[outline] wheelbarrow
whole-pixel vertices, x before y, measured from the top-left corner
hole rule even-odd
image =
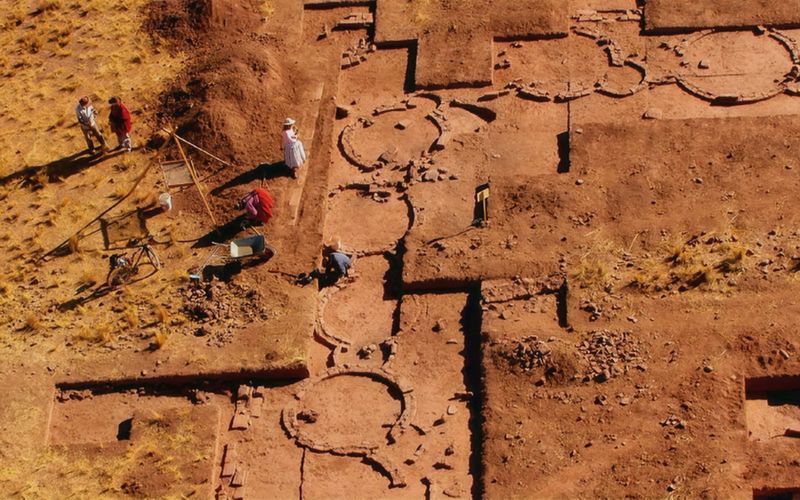
[[[245,261],[258,260],[265,261],[270,259],[277,254],[277,250],[267,243],[264,236],[257,232],[253,235],[236,239],[228,243],[214,243],[214,247],[206,258],[202,265],[190,272],[189,276],[190,280],[197,282],[203,278],[206,268],[214,266],[230,267],[230,264],[237,264],[239,270]],[[227,253],[223,253],[223,249],[227,249]]]

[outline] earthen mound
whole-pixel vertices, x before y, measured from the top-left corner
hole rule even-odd
[[[273,162],[280,158],[279,138],[284,111],[291,96],[288,83],[270,50],[262,43],[247,40],[237,45],[221,48],[188,69],[179,78],[171,90],[163,95],[162,100],[165,110],[161,117],[164,122],[172,122],[181,136],[235,163],[252,166],[265,162]]]
[[[158,40],[167,42],[172,49],[186,52],[191,56],[185,68],[161,97],[160,111],[157,115],[160,126],[173,128],[184,138],[226,160],[235,166],[226,170],[226,177],[233,178],[252,170],[255,165],[278,163],[282,158],[279,138],[282,122],[294,97],[291,85],[274,47],[270,45],[267,37],[261,33],[262,16],[255,2],[235,2],[228,0],[157,0],[150,5],[150,12],[145,28]],[[206,166],[198,164],[201,175],[210,173],[220,165]],[[237,197],[241,193],[232,193],[226,196]]]
[[[166,41],[172,50],[185,50],[214,43],[223,39],[216,34],[228,34],[231,39],[237,38],[240,33],[248,31],[256,31],[262,17],[258,12],[258,5],[254,2],[237,2],[229,0],[153,0],[146,8],[145,31],[157,36],[157,41]]]

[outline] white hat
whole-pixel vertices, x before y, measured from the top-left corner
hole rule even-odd
[[[285,123],[284,121],[284,126],[290,126],[295,124],[296,122],[294,119],[290,118],[286,118]]]

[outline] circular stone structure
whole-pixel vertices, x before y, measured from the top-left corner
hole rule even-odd
[[[388,153],[394,156],[397,163],[404,164],[413,159],[419,158],[422,151],[429,151],[439,134],[436,126],[425,117],[434,107],[430,100],[414,99],[414,102],[421,102],[417,108],[396,112],[388,112],[372,118],[372,125],[358,131],[354,139],[354,146],[362,157],[376,162],[382,154]]]
[[[402,101],[377,107],[369,117],[363,116],[345,126],[339,137],[339,144],[343,155],[349,162],[363,171],[369,172],[387,165],[406,165],[412,160],[419,159],[424,153],[433,152],[441,138],[444,130],[430,117],[437,112],[441,113],[442,100],[438,95],[429,93],[413,94]]]
[[[346,447],[351,444],[356,443],[372,447],[378,447],[386,444],[387,429],[383,426],[394,424],[402,413],[402,399],[396,393],[397,389],[390,384],[369,376],[345,373],[338,376],[327,378],[316,383],[306,391],[303,401],[298,428],[307,438],[317,442],[325,442],[334,448]],[[313,412],[315,421],[311,423],[302,420],[302,411]]]
[[[785,90],[784,77],[792,69],[796,56],[792,42],[778,32],[758,34],[752,31],[714,31],[709,30],[693,35],[676,48],[676,53],[684,58],[677,76],[678,83],[686,91],[700,98],[711,101],[726,101],[732,104],[754,102],[775,96]]]
[[[359,456],[377,464],[385,471],[393,486],[406,486],[401,471],[379,450],[396,441],[392,433],[407,429],[416,413],[416,406],[411,387],[383,369],[356,366],[344,368],[332,368],[320,376],[301,382],[295,400],[284,408],[281,415],[281,424],[298,445],[318,453],[329,453],[342,456]]]

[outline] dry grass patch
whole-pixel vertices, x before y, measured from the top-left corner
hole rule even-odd
[[[133,110],[154,99],[164,84],[180,70],[182,59],[154,49],[140,30],[148,0],[119,0],[111,3],[101,0],[68,1],[48,0],[32,3],[13,0],[0,0],[0,44],[4,47],[0,68],[3,79],[0,106],[8,117],[15,117],[14,134],[0,134],[0,168],[12,171],[21,167],[20,160],[29,165],[41,164],[66,156],[82,146],[83,141],[78,128],[74,126],[74,107],[79,94],[93,94],[98,97],[95,104],[102,116],[108,111],[105,101],[109,96],[121,93]],[[46,130],[62,129],[66,124],[71,130],[67,140],[53,134],[41,134]],[[131,72],[133,58],[138,61]]]
[[[712,233],[702,233],[688,237],[682,234],[679,240],[665,241],[657,254],[645,262],[632,274],[630,285],[638,289],[656,291],[676,289],[680,291],[702,287],[706,289],[723,291],[729,279],[746,272],[746,258],[753,253],[734,235],[724,235],[718,236]]]

